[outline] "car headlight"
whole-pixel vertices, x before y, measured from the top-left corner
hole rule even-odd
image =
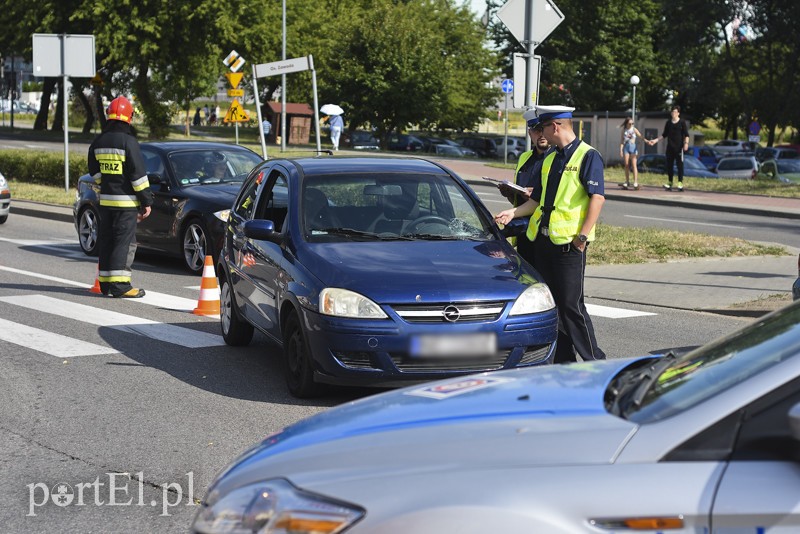
[[[222,533],[239,534],[258,532],[265,534],[336,534],[353,524],[364,516],[365,510],[359,507],[300,490],[284,479],[273,479],[238,488],[220,496],[214,489],[209,495],[207,504],[196,514],[192,531],[207,534],[218,534]]]
[[[555,303],[549,288],[544,284],[540,283],[536,283],[529,286],[515,301],[509,314],[510,316],[537,313],[555,308]]]
[[[322,314],[340,317],[345,317],[367,319],[384,319],[388,317],[378,305],[369,299],[355,292],[349,290],[338,288],[325,288],[320,292],[319,299],[319,309]]]
[[[226,223],[228,222],[230,213],[230,209],[225,209],[215,212],[214,213],[214,217],[215,216],[223,222]]]
[[[4,192],[8,192],[9,188],[8,183],[2,173],[0,173],[0,189]]]

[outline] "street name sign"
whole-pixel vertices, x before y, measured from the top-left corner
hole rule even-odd
[[[298,72],[308,70],[310,69],[308,57],[297,58],[269,63],[259,64],[255,66],[255,74],[258,78]]]

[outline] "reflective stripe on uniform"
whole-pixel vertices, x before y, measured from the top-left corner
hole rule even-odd
[[[118,195],[100,194],[99,201],[100,206],[115,207],[128,207],[137,208],[141,205],[138,199],[135,195]]]
[[[149,188],[150,184],[147,175],[131,182],[133,187],[134,191],[141,191],[145,189]]]
[[[103,283],[131,283],[131,276],[98,276],[98,282]]]
[[[100,166],[101,174],[122,175],[123,173],[123,165],[126,160],[126,155],[124,150],[112,148],[96,148],[94,151],[94,155]]]

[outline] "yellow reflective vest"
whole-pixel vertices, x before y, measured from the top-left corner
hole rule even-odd
[[[548,226],[550,239],[554,244],[561,245],[569,243],[580,233],[581,226],[587,214],[589,202],[589,197],[580,179],[580,168],[585,155],[594,148],[584,142],[580,142],[564,168],[555,198],[553,211],[551,212]],[[536,238],[543,212],[542,207],[545,201],[549,174],[555,155],[554,151],[545,157],[542,167],[542,195],[539,203],[530,219],[526,235],[531,242]],[[587,237],[589,241],[594,240],[595,232],[593,227]]]

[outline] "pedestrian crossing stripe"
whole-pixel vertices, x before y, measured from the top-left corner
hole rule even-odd
[[[59,334],[17,323],[0,318],[0,340],[16,345],[22,346],[60,358],[70,358],[74,357],[111,354],[116,354],[120,352],[113,348],[75,339]]]
[[[588,313],[593,316],[615,319],[648,316],[653,316],[658,314],[641,311],[589,304],[585,304]]]
[[[200,348],[226,345],[223,338],[218,335],[141,318],[108,310],[42,295],[35,295],[0,297],[0,301],[25,308],[75,320],[93,325],[144,336],[153,339],[188,348]]]

